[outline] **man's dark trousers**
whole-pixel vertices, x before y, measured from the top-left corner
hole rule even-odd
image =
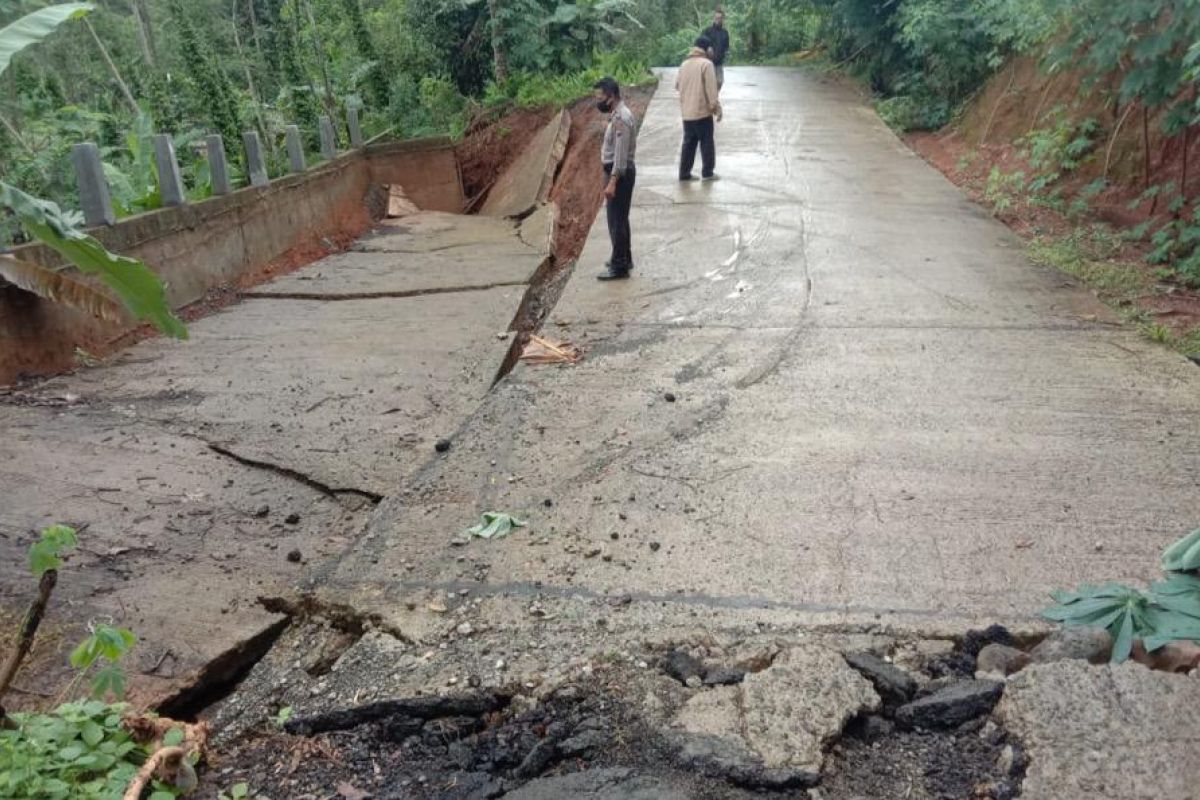
[[[634,267],[631,249],[631,231],[629,219],[636,174],[634,166],[630,164],[618,180],[615,196],[606,200],[607,221],[612,245],[611,268],[612,272],[628,272]],[[611,176],[612,164],[605,164],[604,169],[606,180]]]
[[[700,149],[702,162],[702,176],[707,178],[714,174],[715,162],[714,121],[713,116],[697,120],[687,120],[683,121],[684,133],[679,175],[682,180],[691,176],[694,164],[697,145]]]

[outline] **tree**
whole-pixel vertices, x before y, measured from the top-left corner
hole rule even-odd
[[[180,0],[169,0],[168,7],[172,20],[178,28],[182,55],[187,69],[201,94],[202,106],[212,127],[223,136],[226,142],[236,142],[240,140],[241,130],[236,96],[226,75],[214,57],[209,43],[203,38]]]
[[[378,52],[363,15],[360,0],[341,0],[350,23],[353,35],[359,54],[371,64],[367,79],[372,101],[377,109],[387,106],[390,93],[385,72],[387,65]]]
[[[499,84],[507,83],[509,76],[508,61],[505,38],[504,19],[504,8],[499,0],[488,0],[488,8],[491,24],[491,44],[493,55],[493,71],[495,81]]]

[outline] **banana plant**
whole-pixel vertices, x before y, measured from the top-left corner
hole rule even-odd
[[[37,263],[0,253],[0,279],[37,295],[111,321],[124,321],[127,311],[137,319],[149,321],[166,334],[181,339],[187,338],[186,326],[171,312],[162,282],[143,262],[111,253],[97,240],[76,227],[72,218],[52,202],[35,198],[0,180],[0,208],[7,208],[33,237],[60,254],[81,272],[98,278],[118,299],[120,303],[91,285]],[[63,23],[80,17],[94,9],[93,3],[77,2],[49,6],[27,14],[0,30],[0,76],[18,52],[45,39]]]

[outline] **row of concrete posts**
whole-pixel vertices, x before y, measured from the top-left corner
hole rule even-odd
[[[87,225],[113,225],[116,218],[99,148],[95,143],[83,143],[73,146],[72,159],[76,174],[82,209]],[[155,162],[163,206],[181,206],[187,203],[186,192],[174,148],[173,139],[169,134],[154,135]],[[226,195],[234,191],[222,135],[208,135],[205,141],[213,196]],[[257,131],[249,131],[242,134],[246,169],[250,185],[256,187],[266,186],[270,180],[261,139]],[[289,172],[293,174],[305,171],[307,167],[301,131],[297,125],[289,125],[285,130]],[[339,152],[333,120],[326,115],[319,118],[319,133],[322,158],[327,161],[336,158]],[[364,144],[358,108],[352,107],[347,109],[347,122],[352,149],[360,149]]]

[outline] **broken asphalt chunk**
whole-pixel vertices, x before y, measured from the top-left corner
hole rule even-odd
[[[869,680],[884,702],[885,706],[892,707],[902,705],[910,700],[917,691],[917,681],[903,670],[870,653],[861,652],[844,655],[846,662],[859,673]]]
[[[424,696],[402,699],[381,701],[369,704],[307,717],[294,718],[285,723],[284,728],[288,734],[307,736],[325,732],[350,729],[366,723],[389,718],[409,718],[417,720],[429,720],[451,717],[478,716],[498,710],[506,705],[507,699],[499,695],[490,693],[469,693],[449,696]],[[400,725],[399,720],[389,724]]]
[[[1003,694],[1004,684],[996,681],[968,679],[955,682],[932,694],[900,707],[896,712],[897,723],[903,728],[950,729],[990,712]]]
[[[674,649],[667,653],[662,662],[662,668],[665,673],[686,686],[689,679],[694,678],[703,679],[705,672],[703,665],[699,660],[680,650]]]

